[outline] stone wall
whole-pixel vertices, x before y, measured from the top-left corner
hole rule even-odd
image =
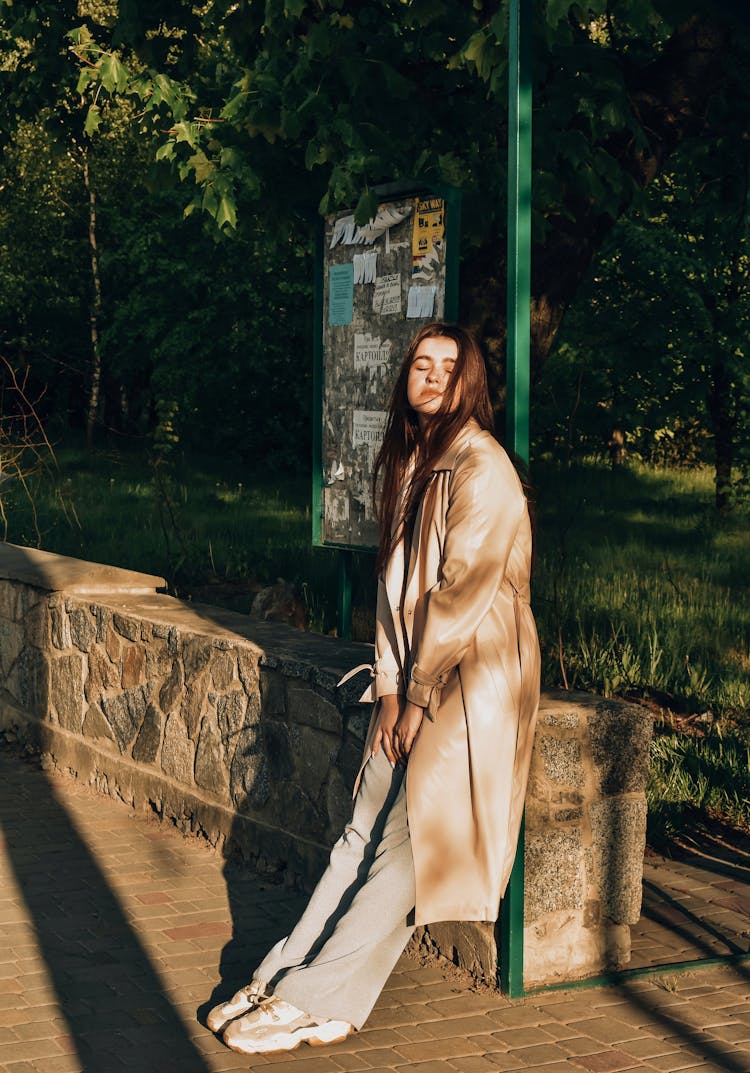
[[[239,852],[257,868],[311,886],[350,812],[350,792],[361,758],[369,710],[356,702],[363,678],[335,687],[342,672],[371,658],[369,646],[340,642],[209,607],[187,604],[157,593],[161,579],[0,544],[0,727],[6,736],[41,750],[60,768],[135,807],[149,808],[186,830],[200,833],[224,852]],[[630,924],[638,920],[645,827],[645,784],[651,724],[647,711],[577,693],[544,696],[527,803],[525,952],[527,985],[580,976],[628,962]],[[434,925],[419,941],[493,981],[497,949],[494,925]]]

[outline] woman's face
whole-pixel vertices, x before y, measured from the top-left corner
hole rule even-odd
[[[443,394],[454,369],[458,356],[458,345],[453,339],[437,336],[423,339],[418,346],[409,370],[407,385],[407,396],[409,405],[417,414],[420,426],[424,428],[425,424],[441,407]]]

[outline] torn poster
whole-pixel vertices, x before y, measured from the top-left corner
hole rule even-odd
[[[435,197],[417,198],[412,233],[412,266],[413,272],[419,271],[424,258],[441,245],[444,237],[445,229],[445,203],[443,199]]]
[[[353,264],[343,264],[331,265],[329,269],[329,326],[340,326],[350,324],[353,316],[353,295],[354,275]]]
[[[361,254],[354,254],[353,259],[354,283],[359,284],[373,283],[376,279],[377,263],[377,250],[372,250]]]
[[[407,310],[406,315],[407,319],[414,319],[429,318],[434,315],[434,307],[437,288],[434,286],[411,286],[408,291]]]
[[[364,444],[368,446],[371,457],[375,454],[382,444],[387,416],[387,411],[377,411],[353,410],[352,441],[354,447]]]
[[[354,367],[358,370],[375,366],[387,364],[390,359],[392,344],[390,340],[386,339],[381,342],[380,337],[373,337],[371,333],[354,333]]]
[[[401,278],[398,272],[376,277],[373,298],[373,312],[382,315],[399,315],[401,311]]]
[[[345,478],[345,470],[343,464],[334,459],[331,464],[329,472],[326,478],[326,485],[331,486],[337,481],[343,481]]]
[[[380,209],[374,218],[367,224],[361,227],[356,226],[353,214],[341,217],[334,224],[329,248],[333,248],[339,243],[343,245],[362,244],[370,245],[383,235],[388,233],[390,228],[398,225],[411,214],[412,210],[410,206],[401,211],[386,206]]]

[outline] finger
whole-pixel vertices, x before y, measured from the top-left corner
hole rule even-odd
[[[419,730],[412,730],[407,733],[404,740],[403,747],[405,757],[409,756],[414,744],[418,731]]]
[[[391,742],[391,748],[394,764],[400,762],[400,739],[398,730],[394,730]]]
[[[395,750],[394,749],[394,744],[387,735],[383,735],[383,750],[385,755],[392,767],[394,767],[396,762]]]
[[[373,741],[371,753],[372,758],[376,757],[383,737],[383,730],[379,727],[376,732]]]

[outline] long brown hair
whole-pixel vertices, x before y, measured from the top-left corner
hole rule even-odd
[[[396,543],[402,538],[410,540],[419,503],[431,475],[433,465],[447,449],[470,418],[474,418],[483,429],[493,432],[494,423],[484,360],[478,341],[472,332],[460,326],[436,322],[423,327],[412,339],[394,387],[389,407],[383,442],[376,458],[373,477],[373,503],[379,531],[379,547],[376,565],[378,573],[383,570]],[[434,337],[452,339],[457,345],[457,360],[442,397],[439,410],[421,432],[416,412],[409,406],[407,391],[409,372],[417,351],[423,340]],[[415,464],[400,516],[393,525],[400,491],[408,463],[413,455]]]

